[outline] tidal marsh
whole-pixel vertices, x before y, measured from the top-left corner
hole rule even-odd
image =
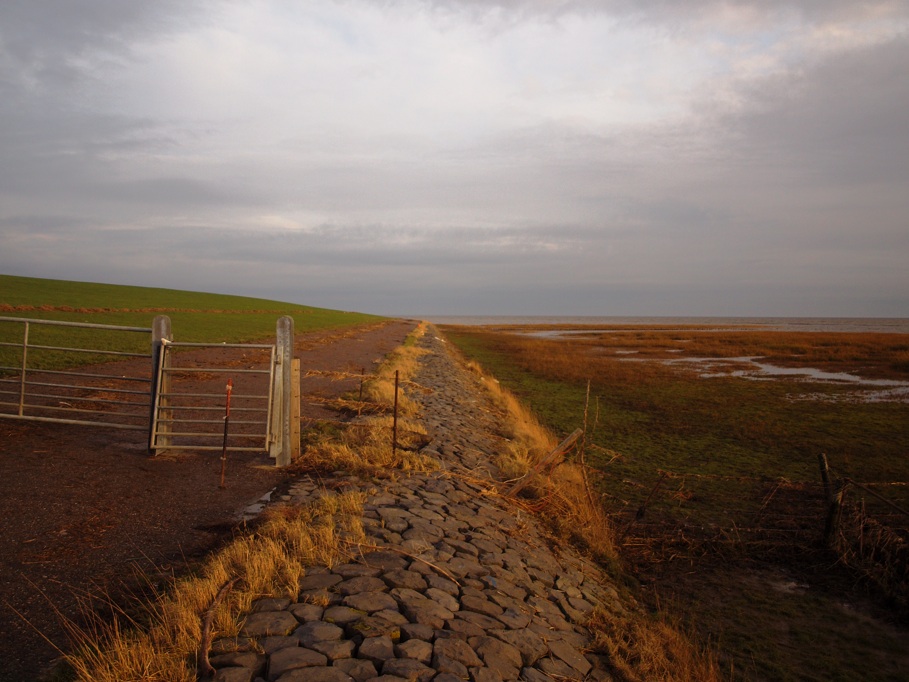
[[[869,381],[909,382],[909,336],[901,334],[795,332],[712,328],[554,329],[447,327],[444,334],[530,406],[544,424],[562,436],[589,421],[586,456],[604,505],[623,538],[623,555],[654,606],[669,607],[719,650],[723,662],[736,679],[901,679],[908,671],[906,627],[885,624],[905,617],[905,611],[868,576],[841,568],[837,556],[822,547],[825,503],[819,475],[818,454],[826,454],[836,483],[846,478],[865,484],[902,510],[909,508],[909,461],[909,404],[904,396],[875,401],[857,400],[855,382],[817,380],[808,373],[776,372],[751,381],[734,374],[754,358],[767,365],[853,375]],[[875,497],[852,487],[848,494],[864,513],[892,525],[904,540],[909,519]],[[695,358],[708,358],[724,371],[705,372]],[[773,586],[791,582],[805,588],[787,592]],[[720,595],[738,595],[734,610]]]

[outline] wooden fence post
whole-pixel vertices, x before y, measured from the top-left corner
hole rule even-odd
[[[292,362],[292,385],[291,408],[291,460],[298,458],[301,453],[301,426],[300,422],[301,416],[301,360],[295,357]]]
[[[829,475],[829,467],[827,458],[824,453],[820,453],[818,456],[821,477],[827,502],[829,505],[832,501],[833,496],[831,483]]]
[[[844,483],[832,496],[829,504],[825,523],[824,538],[824,545],[831,549],[835,549],[837,542],[837,538],[841,516],[842,507],[848,484]]]

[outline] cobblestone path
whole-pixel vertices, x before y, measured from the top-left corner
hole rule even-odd
[[[306,477],[295,482],[281,501],[301,504],[330,493],[328,486],[367,492],[363,522],[370,540],[378,547],[355,562],[331,568],[311,567],[302,582],[299,600],[269,599],[257,601],[240,634],[257,639],[264,652],[211,653],[219,682],[350,682],[414,680],[496,682],[503,680],[611,680],[603,658],[586,652],[590,637],[583,624],[596,604],[608,604],[619,610],[617,594],[594,565],[568,550],[552,551],[532,518],[495,495],[490,495],[480,479],[493,473],[499,413],[481,390],[477,378],[462,367],[448,352],[432,327],[420,342],[430,352],[422,357],[417,382],[433,391],[410,396],[422,405],[422,421],[433,440],[424,452],[440,459],[440,470],[426,474],[402,475],[394,482],[362,481],[346,474],[329,486]]]

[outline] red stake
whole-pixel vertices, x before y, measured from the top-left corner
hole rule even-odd
[[[225,479],[227,456],[227,449],[228,427],[230,415],[230,404],[233,384],[232,379],[228,379],[226,390],[226,401],[224,421],[224,431],[222,452],[221,461],[222,463],[219,489],[226,489]]]

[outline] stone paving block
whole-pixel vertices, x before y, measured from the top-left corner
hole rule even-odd
[[[537,633],[527,628],[520,630],[502,630],[490,631],[490,635],[494,636],[509,644],[519,651],[524,666],[531,666],[538,660],[549,652],[549,644]]]
[[[424,597],[422,602],[411,601],[402,605],[402,613],[412,622],[428,625],[434,628],[439,629],[443,627],[445,621],[454,617],[454,613],[440,605],[425,598]]]
[[[300,642],[298,638],[291,635],[289,636],[270,636],[259,639],[258,642],[267,656],[283,648],[300,646]]]
[[[453,612],[460,610],[460,603],[456,597],[442,590],[435,588],[429,588],[424,593],[427,598],[439,604],[445,608]]]
[[[436,671],[432,668],[424,665],[418,661],[411,659],[390,659],[385,662],[382,667],[382,675],[393,675],[410,680],[418,680],[421,682],[427,682],[435,675]]]
[[[363,592],[345,597],[342,603],[350,608],[367,613],[372,613],[384,610],[398,610],[398,606],[396,601],[391,595],[384,592]]]
[[[425,580],[429,587],[433,589],[437,589],[447,593],[455,597],[459,595],[460,589],[456,583],[447,578],[433,573],[425,575]]]
[[[324,622],[336,624],[343,627],[345,624],[358,621],[368,614],[366,611],[358,610],[349,606],[343,605],[330,607],[324,611],[323,620]]]
[[[471,682],[504,682],[504,679],[498,671],[488,667],[479,667],[475,668],[471,668],[469,672]]]
[[[461,636],[461,638],[468,639],[474,636],[481,636],[485,634],[486,630],[479,626],[464,620],[457,619],[453,619],[446,622],[446,626],[448,630]]]
[[[441,673],[453,675],[461,679],[466,679],[469,673],[467,668],[463,663],[443,654],[434,654],[431,660],[432,668]]]
[[[344,564],[335,566],[332,570],[332,573],[339,575],[345,580],[357,577],[377,577],[382,571],[380,568],[367,566],[363,564],[351,563],[353,564]]]
[[[358,652],[358,657],[369,660],[376,664],[377,668],[381,668],[385,661],[395,657],[394,643],[388,635],[382,635],[384,636],[370,637],[364,640],[360,645]]]
[[[328,665],[327,656],[313,650],[299,647],[281,649],[270,656],[268,668],[268,681],[272,682],[288,671],[294,669]]]
[[[356,682],[362,682],[379,676],[374,663],[368,660],[349,658],[351,659],[339,659],[333,663],[333,667],[338,668],[351,677]]]
[[[354,682],[353,678],[337,667],[311,667],[291,670],[284,674],[272,682]]]
[[[411,639],[402,643],[395,645],[394,650],[395,655],[399,658],[411,658],[419,661],[424,664],[428,664],[432,661],[433,645],[427,641],[423,641],[418,639]]]
[[[319,642],[339,640],[343,635],[343,630],[336,625],[319,621],[312,621],[304,624],[294,631],[294,635],[298,637],[304,647],[309,647],[313,644]]]
[[[484,597],[463,596],[461,599],[461,607],[466,610],[484,614],[488,616],[495,617],[503,613],[504,609],[493,602]]]
[[[241,630],[241,636],[258,637],[276,635],[290,635],[299,625],[297,619],[289,611],[264,611],[266,612],[253,613],[248,616]]]
[[[257,670],[263,667],[266,661],[263,656],[253,651],[246,652],[234,652],[212,656],[210,658],[210,663],[214,668],[231,667],[242,667]]]
[[[554,640],[549,643],[550,651],[556,656],[577,671],[583,677],[589,672],[592,666],[588,660],[574,647],[563,640]]]
[[[218,669],[213,679],[213,682],[253,682],[256,675],[256,671],[248,668],[235,667],[224,668]]]
[[[343,581],[344,577],[334,574],[314,574],[307,571],[307,575],[300,579],[299,583],[301,591],[327,589]]]
[[[341,594],[346,596],[366,592],[381,592],[386,589],[386,585],[380,578],[371,576],[359,576],[347,579],[338,584],[335,589]],[[370,569],[374,571],[379,569]]]
[[[356,647],[355,641],[348,639],[341,640],[316,642],[311,645],[314,650],[325,655],[329,661],[335,661],[339,659],[352,658]]]
[[[434,645],[433,650],[434,655],[444,655],[458,661],[467,667],[478,666],[482,666],[482,662],[477,653],[466,641],[455,638],[449,639],[437,639]]]
[[[440,673],[433,678],[433,682],[463,682],[463,679],[454,674],[448,673]]]
[[[380,550],[365,554],[362,558],[366,565],[374,568],[378,568],[384,571],[388,571],[396,569],[405,569],[409,564],[409,560],[402,556],[393,552]]]
[[[554,677],[571,680],[583,680],[583,676],[566,663],[559,659],[550,657],[547,657],[540,660],[537,664],[542,671]]]
[[[271,611],[281,611],[286,609],[290,605],[291,600],[287,598],[262,598],[264,599],[259,599],[254,602],[251,609],[252,612]]]
[[[553,682],[553,678],[539,670],[529,667],[522,668],[520,679],[524,682]]]
[[[455,619],[463,620],[473,624],[485,630],[496,629],[501,629],[505,627],[504,623],[495,618],[475,612],[462,609],[454,614]]]
[[[407,641],[413,639],[429,642],[433,636],[433,628],[427,625],[414,623],[410,623],[400,626],[401,638],[402,641]]]
[[[291,613],[302,623],[321,619],[324,611],[324,608],[316,604],[306,603],[296,603],[289,606],[287,610]]]
[[[406,588],[416,590],[424,590],[428,587],[426,581],[421,573],[410,570],[400,569],[392,569],[381,576],[389,588]]]
[[[494,670],[505,679],[516,679],[523,664],[521,652],[514,646],[500,639],[488,636],[470,639],[470,644],[482,659],[486,666]]]

